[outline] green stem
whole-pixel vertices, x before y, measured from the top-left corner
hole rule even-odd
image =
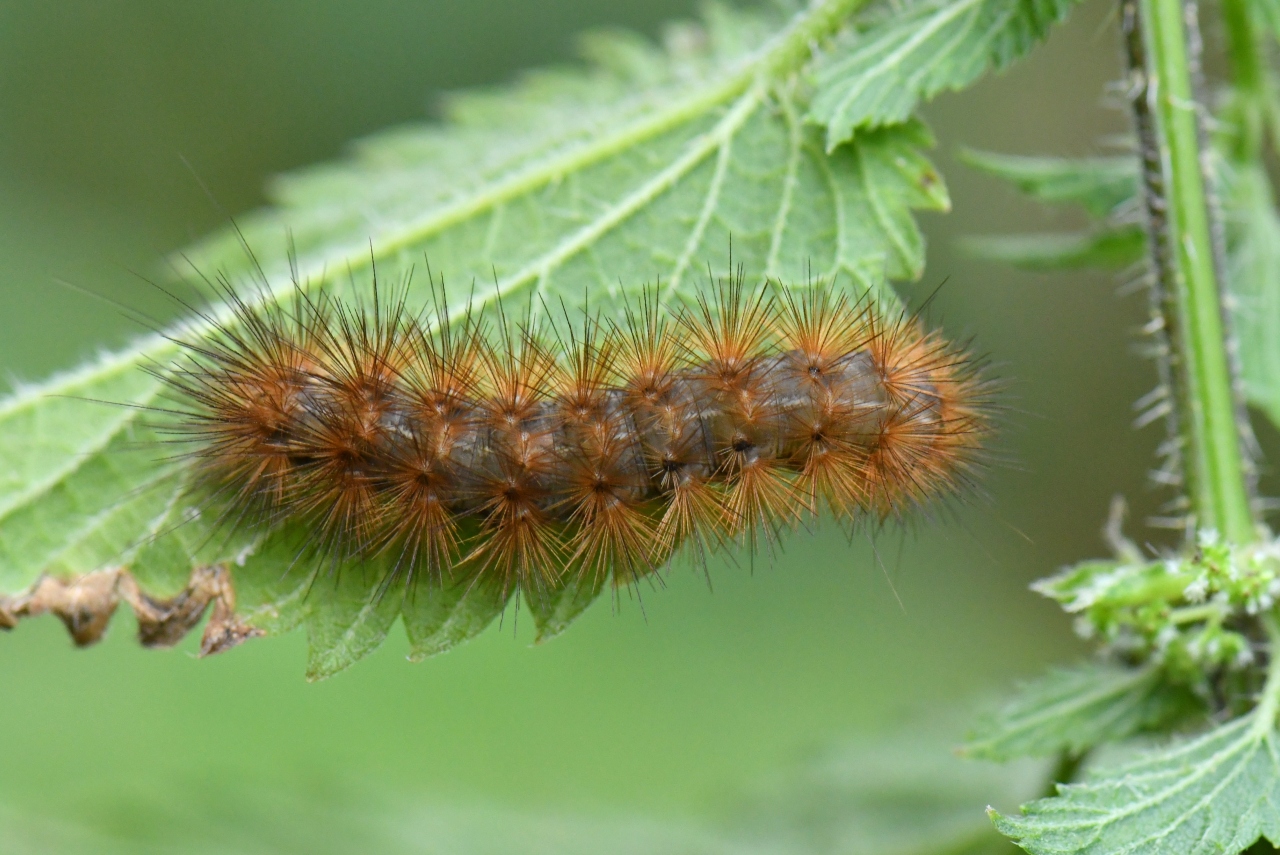
[[[1214,528],[1235,544],[1253,541],[1255,533],[1247,483],[1246,465],[1237,424],[1237,411],[1215,264],[1212,220],[1202,164],[1202,149],[1184,15],[1194,9],[1179,0],[1144,0],[1139,4],[1141,28],[1149,55],[1147,70],[1160,137],[1162,169],[1167,194],[1169,243],[1176,264],[1172,281],[1167,283],[1165,320],[1169,337],[1188,489],[1197,528]]]
[[[1274,726],[1277,714],[1280,709],[1280,656],[1276,655],[1280,648],[1280,618],[1273,612],[1263,617],[1263,624],[1268,636],[1271,655],[1265,684],[1254,712],[1255,719],[1252,726],[1255,731],[1261,733],[1269,732]]]
[[[1207,603],[1202,605],[1185,607],[1172,610],[1169,616],[1169,623],[1176,625],[1205,621],[1219,624],[1229,612],[1228,607],[1215,603]]]

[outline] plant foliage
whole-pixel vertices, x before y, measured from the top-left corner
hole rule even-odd
[[[863,28],[855,28],[817,63],[815,74],[817,88],[810,110],[811,118],[827,127],[826,145],[829,152],[852,138],[859,129],[903,122],[913,114],[921,99],[928,99],[945,90],[966,87],[990,69],[1001,69],[1039,43],[1054,23],[1060,21],[1074,4],[1071,0],[936,0],[911,5],[904,10],[887,7]]]
[[[969,239],[964,243],[978,255],[1032,269],[1052,270],[1088,267],[1126,270],[1145,259],[1147,237],[1138,212],[1139,173],[1137,160],[1133,156],[1081,159],[1018,156],[971,152],[965,160],[978,169],[1009,182],[1031,198],[1050,204],[1080,205],[1094,222],[1084,233],[1003,235]],[[1220,151],[1214,160],[1222,197],[1227,254],[1226,285],[1229,291],[1232,325],[1238,346],[1245,391],[1248,401],[1280,426],[1280,339],[1274,332],[1280,325],[1280,225],[1272,189],[1261,161],[1233,162]]]
[[[924,154],[933,138],[915,113],[923,100],[968,85],[1030,51],[1071,8],[1072,0],[820,0],[749,13],[712,6],[702,23],[672,27],[662,47],[619,33],[586,38],[584,67],[530,74],[513,86],[452,96],[440,122],[393,130],[358,144],[348,159],[279,178],[271,187],[272,206],[181,256],[188,276],[215,279],[251,306],[319,288],[354,302],[370,300],[379,281],[396,283],[412,301],[442,294],[457,314],[497,305],[586,307],[612,313],[644,285],[669,304],[693,299],[706,273],[716,279],[737,262],[752,275],[786,283],[837,278],[882,305],[897,301],[889,282],[919,277],[925,250],[913,211],[948,209],[946,187]],[[1251,542],[1243,485],[1196,493],[1201,512],[1234,498],[1230,541],[1205,526],[1178,551],[1152,558],[1113,532],[1116,558],[1082,562],[1034,586],[1069,612],[1110,658],[1048,674],[982,720],[962,752],[997,762],[1057,755],[1064,776],[1095,747],[1216,724],[1058,789],[1015,814],[991,813],[997,829],[1031,853],[1232,853],[1280,836],[1280,662],[1275,610],[1280,593],[1280,545],[1260,532]],[[0,401],[0,627],[22,616],[41,580],[64,579],[62,617],[71,627],[110,615],[115,593],[94,612],[75,580],[110,578],[145,588],[126,597],[159,639],[192,596],[192,569],[214,567],[198,607],[237,611],[241,636],[306,626],[310,679],[331,676],[376,648],[399,621],[408,633],[413,660],[432,656],[481,632],[523,595],[540,640],[559,634],[609,586],[602,578],[531,597],[462,577],[399,585],[393,556],[326,564],[298,557],[308,533],[287,526],[261,537],[218,530],[186,488],[183,462],[165,455],[159,379],[186,342],[237,316],[216,305],[168,335],[156,335]],[[1074,159],[967,152],[967,162],[1045,204],[1079,206],[1089,225],[1073,233],[1004,235],[969,241],[977,252],[1025,267],[1137,269],[1160,238],[1166,213],[1180,237],[1156,293],[1171,355],[1216,393],[1212,437],[1184,414],[1182,443],[1234,451],[1227,374],[1217,350],[1216,278],[1224,278],[1245,396],[1280,426],[1280,226],[1266,160],[1280,137],[1279,85],[1266,62],[1280,28],[1277,0],[1223,0],[1231,68],[1210,153],[1200,153],[1193,116],[1158,91],[1146,105],[1164,135],[1145,153],[1146,177],[1134,155]],[[832,753],[769,788],[724,829],[646,829],[631,836],[647,848],[706,853],[990,853],[1009,847],[981,818],[975,798],[1021,800],[1042,789],[1043,765],[961,767],[923,738]],[[1135,65],[1166,72],[1164,92],[1192,90],[1184,40],[1169,37],[1186,7],[1148,2],[1141,13],[1166,16],[1128,46]],[[625,851],[618,828],[568,824],[550,831],[560,849]],[[500,843],[463,821],[458,852],[529,846],[537,833]],[[1198,417],[1206,406],[1193,388],[1179,404]],[[1208,228],[1221,202],[1222,235]]]
[[[744,13],[713,6],[701,24],[672,27],[662,49],[629,35],[597,35],[584,40],[587,68],[532,73],[512,87],[450,97],[443,122],[393,130],[358,144],[349,160],[284,176],[270,187],[274,207],[195,247],[179,262],[191,277],[222,277],[248,301],[273,300],[299,286],[358,299],[369,296],[374,279],[409,284],[409,299],[426,298],[424,266],[443,279],[450,306],[583,304],[605,311],[645,284],[659,282],[664,300],[689,299],[705,275],[727,273],[728,254],[753,275],[788,281],[836,277],[891,304],[886,280],[916,278],[923,268],[923,241],[910,211],[949,207],[942,180],[921,152],[933,143],[926,128],[909,114],[919,97],[960,86],[1027,49],[1067,4],[920,2],[909,14],[948,34],[930,49],[947,61],[929,69],[908,105],[840,117],[841,139],[824,138],[819,100],[879,73],[840,63],[869,38],[887,44],[904,33],[886,29],[886,10],[851,0],[829,0],[772,12]],[[264,542],[215,531],[185,490],[182,467],[158,452],[158,382],[141,368],[165,368],[177,353],[169,338],[157,334],[66,375],[21,390],[0,407],[0,596],[19,594],[45,573],[72,578],[106,566],[125,565],[152,595],[180,594],[192,567],[226,562],[233,568],[240,612],[255,626],[278,632],[305,622],[311,644],[310,676],[331,675],[374,648],[401,616],[418,658],[441,651],[481,631],[507,604],[501,597],[469,586],[421,585],[404,594],[384,590],[388,570],[376,563],[331,577],[289,555],[296,533],[282,532]],[[541,638],[559,633],[600,591],[562,591],[533,612]],[[178,331],[187,340],[231,316],[216,308]],[[800,82],[814,73],[825,81],[816,96]],[[863,35],[835,39],[843,27]]]
[[[1099,663],[1089,663],[1074,668],[1054,670],[1022,688],[1013,700],[983,718],[962,749],[965,755],[979,759],[1005,761],[1021,757],[1046,757],[1064,753],[1077,757],[1097,745],[1119,741],[1148,730],[1153,730],[1195,708],[1194,700],[1185,693],[1165,685],[1158,667],[1126,668]]]
[[[1032,854],[1087,852],[1097,855],[1152,855],[1175,852],[1191,855],[1243,851],[1264,835],[1271,843],[1280,842],[1280,754],[1272,705],[1221,726],[1197,738],[1154,751],[1126,765],[1094,774],[1085,783],[1062,786],[1057,796],[1026,805],[1022,816],[995,816],[996,826]]]
[[[1128,764],[1091,771],[1083,783],[1062,785],[1055,796],[1030,803],[1019,816],[992,814],[998,828],[1031,853],[1238,853],[1260,841],[1280,842],[1280,754],[1275,727],[1280,680],[1276,654],[1276,543],[1261,526],[1250,541],[1247,524],[1232,543],[1210,527],[1192,528],[1183,549],[1153,558],[1119,536],[1118,525],[1111,532],[1117,558],[1083,562],[1033,586],[1077,616],[1077,627],[1133,667],[1049,675],[985,724],[971,750],[994,758],[1055,749],[1072,755],[1149,730],[1168,734],[1199,704],[1209,707],[1218,726],[1145,752]],[[1161,385],[1147,400],[1149,420],[1170,412],[1180,432],[1165,445],[1175,453],[1189,442],[1189,413],[1208,408],[1204,391],[1193,384],[1184,399],[1176,396],[1168,380],[1198,356],[1189,306],[1191,258],[1214,258],[1219,302],[1234,336],[1240,387],[1249,403],[1280,425],[1280,358],[1275,330],[1280,329],[1279,222],[1266,166],[1267,144],[1275,150],[1276,80],[1266,60],[1274,50],[1275,3],[1242,1],[1222,5],[1228,48],[1227,85],[1219,102],[1211,148],[1175,164],[1169,141],[1178,108],[1138,86],[1143,74],[1175,71],[1185,43],[1169,38],[1169,21],[1147,20],[1130,40],[1130,61],[1143,68],[1133,77],[1140,157],[1073,159],[971,154],[968,162],[1044,203],[1079,205],[1092,222],[1086,232],[1064,235],[1024,235],[969,242],[979,253],[1038,268],[1121,267],[1155,282],[1152,329],[1162,335],[1153,351],[1162,362]],[[1221,232],[1200,243],[1175,227],[1201,181],[1217,198],[1193,214],[1221,215]],[[1126,6],[1129,24],[1139,16],[1182,18],[1183,8],[1151,3]],[[1169,259],[1149,259],[1150,246],[1173,241]],[[1191,499],[1190,513],[1207,513],[1202,495]],[[1229,428],[1213,442],[1239,443]],[[1207,300],[1204,316],[1216,321],[1215,301]],[[1183,151],[1196,128],[1182,125]],[[1248,428],[1235,413],[1238,431],[1248,443]],[[1152,172],[1142,182],[1140,163]]]

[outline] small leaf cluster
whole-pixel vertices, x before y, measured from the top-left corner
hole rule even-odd
[[[1078,615],[1076,629],[1083,637],[1100,639],[1109,651],[1132,663],[1151,661],[1161,665],[1170,677],[1186,683],[1200,683],[1220,669],[1240,670],[1255,662],[1255,642],[1246,634],[1247,620],[1273,608],[1280,594],[1280,543],[1271,540],[1243,547],[1228,544],[1213,530],[1201,530],[1196,547],[1188,554],[1152,561],[1137,560],[1136,549],[1127,557],[1111,561],[1088,561],[1034,584],[1033,589],[1057,601],[1068,613]]]

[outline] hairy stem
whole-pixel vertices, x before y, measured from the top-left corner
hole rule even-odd
[[[1159,182],[1152,181],[1152,164],[1148,162],[1147,211],[1155,216],[1151,228],[1164,231],[1163,241],[1153,241],[1153,254],[1161,291],[1163,321],[1169,344],[1170,376],[1178,408],[1181,453],[1195,528],[1216,529],[1234,543],[1247,543],[1255,537],[1247,477],[1248,462],[1241,445],[1236,402],[1215,259],[1214,230],[1211,202],[1203,168],[1203,142],[1199,125],[1185,15],[1194,15],[1194,6],[1184,6],[1181,0],[1140,0],[1124,3],[1125,22],[1132,29],[1127,43],[1132,64],[1143,70],[1142,91],[1134,97],[1145,101],[1152,132],[1158,136]],[[1144,51],[1134,63],[1133,50]],[[1143,152],[1149,161],[1154,155],[1150,150]]]
[[[1139,151],[1148,243],[1148,263],[1150,267],[1150,310],[1153,322],[1147,327],[1158,355],[1155,361],[1160,387],[1173,395],[1174,380],[1169,358],[1171,349],[1168,331],[1171,325],[1165,313],[1170,304],[1167,296],[1173,289],[1176,267],[1169,241],[1165,184],[1159,137],[1153,112],[1147,65],[1146,48],[1140,24],[1140,0],[1121,0],[1121,21],[1127,67],[1129,96]],[[1180,422],[1177,406],[1167,406],[1164,417],[1167,440],[1162,446],[1162,468],[1185,484],[1185,469],[1180,438]]]

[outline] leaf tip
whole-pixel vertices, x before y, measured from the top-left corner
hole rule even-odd
[[[989,804],[986,809],[986,814],[993,827],[1001,834],[1016,842],[1019,838],[1016,827],[1016,817],[1010,817],[1003,814]]]
[[[349,655],[343,655],[331,649],[313,649],[309,653],[305,674],[306,683],[316,683],[326,680],[353,665],[357,658]]]
[[[553,624],[547,624],[539,626],[536,632],[534,640],[534,645],[541,645],[561,635],[568,628],[568,623],[557,623]]]
[[[854,131],[853,127],[843,123],[828,125],[825,142],[825,154],[830,155],[843,144],[851,142],[854,136]]]

